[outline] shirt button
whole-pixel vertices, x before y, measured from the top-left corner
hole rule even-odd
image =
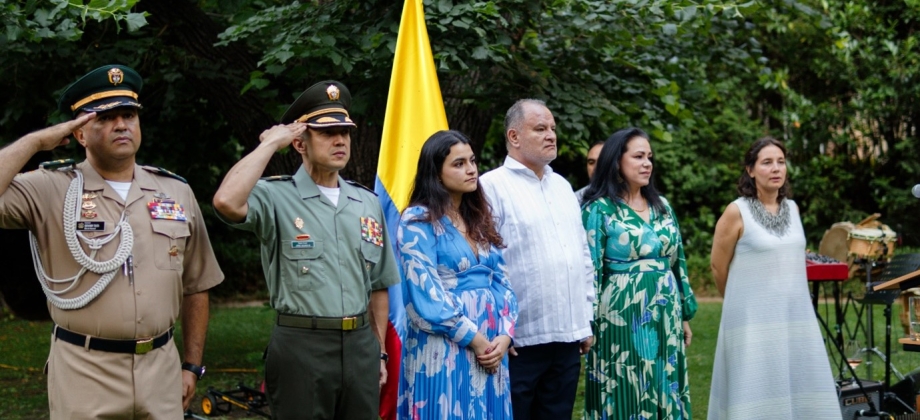
[[[301,268],[301,274],[307,274],[309,272],[309,268],[305,266],[304,266],[302,267]]]
[[[141,295],[141,291],[137,291],[136,293],[139,297]]]

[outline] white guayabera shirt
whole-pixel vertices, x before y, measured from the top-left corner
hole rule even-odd
[[[542,179],[538,179],[533,171],[509,156],[502,166],[483,175],[480,180],[484,191],[492,207],[493,216],[507,248],[503,250],[508,277],[518,300],[519,312],[513,343],[518,347],[555,342],[575,342],[592,335],[590,323],[593,319],[594,283],[595,274],[578,202],[569,183],[546,165]]]

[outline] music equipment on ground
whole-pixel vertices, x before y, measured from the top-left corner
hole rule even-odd
[[[873,408],[879,411],[880,403],[879,399],[882,388],[881,382],[865,380],[861,380],[862,390],[859,385],[855,380],[837,381],[838,395],[842,413],[843,420],[856,419],[868,419],[873,417],[860,416],[860,413],[867,413]],[[869,403],[870,399],[872,403],[871,408]]]
[[[893,385],[889,389],[898,399],[916,410],[920,405],[920,369],[916,369],[904,376],[904,379]]]

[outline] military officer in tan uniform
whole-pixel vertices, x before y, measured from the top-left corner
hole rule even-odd
[[[195,196],[182,178],[158,168],[137,165],[134,158],[141,142],[138,95],[143,81],[133,69],[119,65],[108,65],[93,70],[66,89],[59,104],[61,111],[77,118],[27,135],[0,151],[0,227],[29,229],[37,274],[47,297],[54,327],[47,367],[51,419],[180,419],[193,396],[196,382],[203,372],[202,357],[208,318],[208,290],[224,280],[216,262]],[[78,164],[53,164],[25,174],[15,174],[35,153],[68,144],[70,133],[86,150],[86,160]],[[181,359],[173,340],[173,327],[181,313],[184,351]]]
[[[266,383],[272,415],[277,419],[378,419],[379,388],[386,380],[384,340],[388,316],[388,286],[398,283],[399,275],[381,207],[375,194],[362,187],[345,181],[338,174],[347,164],[350,154],[350,128],[355,126],[347,112],[351,97],[346,87],[339,82],[325,81],[310,87],[291,105],[282,118],[282,123],[261,133],[259,146],[231,169],[214,197],[214,205],[219,214],[234,227],[253,232],[260,240],[263,267],[272,306],[278,313],[266,356]],[[290,144],[302,157],[302,164],[294,175],[259,179],[272,155]]]

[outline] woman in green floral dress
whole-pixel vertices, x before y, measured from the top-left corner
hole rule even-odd
[[[587,355],[586,370],[585,417],[589,419],[691,419],[691,411],[685,349],[690,343],[691,333],[688,322],[696,311],[696,302],[687,279],[685,258],[677,220],[667,201],[657,193],[652,180],[653,154],[646,133],[636,127],[618,131],[608,138],[599,157],[594,177],[586,192],[583,219],[597,276],[594,329],[596,342]]]

